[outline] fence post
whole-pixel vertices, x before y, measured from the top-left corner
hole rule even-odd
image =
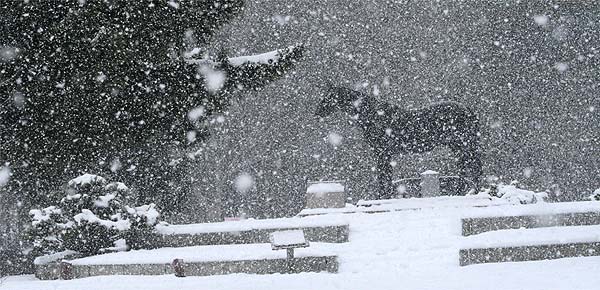
[[[440,196],[440,181],[439,179],[440,175],[437,171],[428,170],[420,174],[422,178],[421,185],[421,196],[425,197]]]
[[[183,261],[183,259],[174,259],[172,263],[173,270],[175,274],[176,277],[185,277],[185,267]]]

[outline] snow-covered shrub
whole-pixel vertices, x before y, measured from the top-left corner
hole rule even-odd
[[[513,204],[528,204],[544,202],[547,197],[547,192],[537,192],[521,189],[513,185],[503,185],[499,187],[498,196],[502,199],[504,199]]]
[[[63,241],[65,248],[79,252],[85,255],[90,255],[100,253],[102,249],[112,247],[114,242],[118,239],[120,232],[129,229],[129,222],[121,218],[122,210],[122,206],[120,202],[122,191],[117,190],[103,178],[96,175],[86,174],[69,181],[67,188],[67,195],[61,200],[60,204],[64,217],[71,221],[70,226],[65,229],[63,233]]]
[[[596,201],[600,201],[600,188],[598,189],[596,189],[593,193],[589,198],[591,199],[589,200]]]
[[[130,249],[144,249],[155,248],[159,242],[159,236],[156,234],[155,227],[159,222],[160,213],[156,209],[155,204],[152,204],[135,207],[125,207],[126,211],[124,215],[126,219],[130,222],[130,229],[124,233],[124,238]]]
[[[43,209],[33,209],[29,212],[32,219],[31,226],[25,234],[27,239],[32,242],[33,246],[32,254],[36,256],[50,254],[64,250],[61,234],[70,225],[63,216],[61,210],[55,206],[51,206]]]
[[[545,192],[536,192],[520,188],[520,185],[518,181],[512,181],[509,185],[501,183],[493,183],[489,185],[489,188],[484,189],[480,194],[486,193],[493,197],[496,197],[507,201],[512,204],[529,204],[543,202],[548,198],[548,194]]]
[[[40,210],[36,209],[30,211],[33,219],[29,234],[40,254],[49,254],[64,250],[76,251],[84,255],[92,255],[112,250],[119,250],[125,248],[139,248],[150,247],[152,241],[157,240],[153,235],[155,226],[158,222],[159,213],[155,208],[154,204],[132,208],[124,204],[123,200],[131,193],[125,184],[117,182],[109,183],[103,178],[96,175],[86,174],[69,181],[65,194],[57,205]],[[127,246],[121,244],[126,240]]]

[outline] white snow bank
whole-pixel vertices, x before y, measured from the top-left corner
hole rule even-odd
[[[350,239],[347,243],[323,245],[313,242],[309,248],[296,250],[299,255],[322,246],[337,255],[340,265],[338,274],[323,273],[278,274],[266,275],[235,274],[204,277],[193,277],[179,278],[172,275],[146,276],[137,275],[125,276],[104,276],[70,280],[40,281],[30,276],[11,277],[2,281],[2,290],[49,290],[53,289],[70,290],[137,289],[154,290],[179,289],[183,290],[204,289],[224,290],[229,289],[247,290],[256,289],[274,290],[279,289],[299,290],[304,289],[334,290],[341,289],[368,289],[379,290],[396,289],[401,285],[408,289],[421,290],[443,289],[448,290],[486,289],[493,290],[519,289],[536,290],[596,290],[600,284],[600,275],[593,274],[600,264],[600,257],[569,258],[554,260],[508,263],[495,263],[459,267],[458,252],[464,244],[460,220],[462,216],[508,208],[519,209],[542,206],[537,204],[523,206],[507,205],[491,207],[449,206],[435,200],[427,199],[437,206],[415,210],[387,212],[377,214],[366,214],[362,213],[314,216],[287,219],[299,224],[298,220],[306,220],[310,223],[350,223]],[[284,257],[285,251],[271,251],[269,244],[236,248],[234,258],[238,259],[243,255],[251,255],[254,249]],[[180,250],[184,253],[204,255],[212,257],[224,254],[220,251],[198,250],[197,246]],[[161,252],[147,251],[133,251],[149,259]],[[275,219],[268,223],[290,223]],[[226,224],[245,223],[241,221]]]
[[[600,225],[593,225],[589,226],[550,227],[529,229],[512,229],[492,231],[470,236],[463,237],[462,248],[477,248],[500,247],[511,247],[531,245],[541,245],[571,243],[596,242],[600,242]]]
[[[271,249],[271,244],[262,244],[223,245],[213,246],[199,246],[175,248],[163,248],[151,250],[136,250],[125,252],[112,253],[82,258],[69,261],[75,265],[97,265],[120,264],[163,264],[170,263],[176,258],[183,259],[184,262],[232,261],[246,260],[269,259],[286,258],[286,251],[275,251]],[[322,243],[314,243],[308,248],[296,249],[295,257],[332,255],[331,251],[327,250],[328,244]]]
[[[331,193],[344,192],[345,188],[344,187],[341,183],[333,182],[322,182],[324,183],[319,183],[311,184],[307,189],[307,193],[313,194],[326,193]]]
[[[80,186],[85,184],[98,183],[102,183],[102,184],[106,183],[106,179],[100,176],[91,174],[85,174],[73,179],[68,182],[68,186],[71,187]]]
[[[356,206],[348,205],[344,208],[326,208],[304,209],[299,213],[300,216],[309,215],[336,214],[343,213],[376,212],[397,211],[428,209],[445,208],[457,208],[480,207],[507,205],[507,201],[497,198],[490,197],[489,195],[469,195],[467,196],[448,196],[424,198],[417,198],[399,199],[359,201]]]
[[[544,202],[544,199],[547,198],[547,193],[543,192],[538,193],[531,191],[518,188],[513,185],[498,185],[498,196],[503,199],[507,200],[510,204],[529,204],[533,203]]]

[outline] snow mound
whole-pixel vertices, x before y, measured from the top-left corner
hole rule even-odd
[[[543,192],[538,193],[531,191],[518,188],[513,185],[499,185],[498,188],[498,197],[507,201],[512,204],[527,204],[543,202],[546,197],[547,199],[547,193]]]

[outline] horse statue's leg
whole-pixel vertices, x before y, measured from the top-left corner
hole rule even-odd
[[[473,148],[464,148],[456,152],[458,156],[458,166],[459,172],[461,177],[468,177],[473,183],[473,189],[478,191],[480,187],[481,178],[483,174],[481,156],[479,149]]]
[[[393,190],[392,180],[393,168],[391,164],[391,157],[384,153],[380,153],[377,157],[378,196],[379,199],[389,199],[393,197],[394,189]]]

